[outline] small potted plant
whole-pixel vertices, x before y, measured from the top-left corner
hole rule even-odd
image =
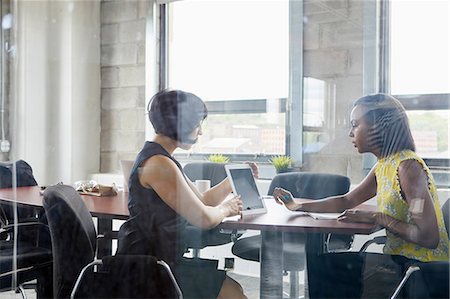
[[[207,158],[208,161],[218,163],[228,163],[230,160],[230,158],[221,154],[211,154],[213,155],[209,155]]]
[[[271,158],[269,161],[275,168],[277,173],[282,173],[292,171],[293,167],[292,168],[293,161],[291,157],[282,155],[278,155]]]

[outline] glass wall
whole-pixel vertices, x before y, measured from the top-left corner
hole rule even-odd
[[[449,15],[450,7],[448,2],[444,1],[425,2],[421,1],[391,1],[390,20],[391,35],[390,42],[391,48],[390,78],[392,94],[398,95],[410,111],[408,112],[418,153],[425,158],[444,159],[449,159],[449,129],[450,87],[450,31]]]
[[[52,245],[43,206],[42,187],[63,182],[70,186],[77,180],[88,179],[90,174],[99,172],[100,148],[100,1],[81,2],[65,1],[1,1],[0,94],[1,98],[0,117],[1,134],[0,145],[0,283],[1,297],[13,298],[22,283],[29,282],[37,288],[27,291],[29,296],[36,298],[37,293],[44,298],[52,298]]]
[[[0,80],[0,169],[5,172],[0,178],[0,226],[8,232],[0,231],[0,256],[10,249],[12,259],[11,268],[0,267],[0,290],[14,289],[22,280],[22,276],[14,274],[4,283],[4,274],[21,268],[18,257],[25,243],[17,222],[46,222],[39,194],[40,188],[62,182],[71,186],[77,181],[100,177],[106,185],[123,182],[120,161],[135,159],[151,131],[146,104],[156,90],[167,88],[181,89],[195,93],[205,101],[209,114],[203,125],[199,142],[189,150],[177,149],[173,154],[182,164],[203,161],[211,154],[222,154],[231,158],[231,162],[253,161],[258,163],[262,180],[256,181],[265,195],[275,171],[269,160],[275,155],[294,156],[294,169],[301,172],[338,174],[348,176],[354,188],[374,164],[356,151],[349,136],[352,102],[365,94],[386,90],[399,98],[406,108],[418,153],[439,171],[439,186],[449,187],[450,90],[449,5],[448,1],[371,1],[349,0],[325,1],[308,0],[236,1],[205,0],[163,1],[140,0],[122,1],[28,1],[1,1]],[[46,250],[52,250],[49,235],[38,230],[30,236]],[[230,244],[225,253],[212,249],[206,257],[230,257]],[[21,202],[24,190],[32,190],[36,203]],[[97,231],[111,238],[116,237],[109,223]],[[119,198],[127,211],[127,193],[122,191]],[[251,274],[259,275],[259,264],[252,263]],[[23,183],[23,173],[33,176],[28,183]],[[384,17],[389,25],[385,32],[380,24]],[[24,169],[13,163],[20,160],[27,162]],[[380,5],[387,3],[390,9],[381,13]],[[251,269],[239,264],[236,272]],[[380,77],[387,77],[387,86],[382,86]],[[360,247],[361,239],[355,239],[354,248]],[[107,247],[103,253],[110,254],[113,247]],[[92,201],[92,209],[101,201]]]

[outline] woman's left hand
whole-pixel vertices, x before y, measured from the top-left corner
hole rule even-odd
[[[259,177],[259,172],[257,164],[254,162],[252,162],[246,161],[245,164],[248,164],[250,167],[252,171],[252,173],[255,179],[258,179]]]
[[[350,210],[346,210],[339,216],[337,220],[339,221],[348,222],[352,222],[371,223],[375,223],[376,221],[376,213],[367,211],[351,209]]]

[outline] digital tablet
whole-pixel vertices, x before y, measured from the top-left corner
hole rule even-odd
[[[254,177],[251,169],[249,165],[245,164],[240,164],[234,165],[225,165],[225,169],[231,185],[234,194],[241,195],[241,199],[243,203],[243,207],[242,216],[266,213],[267,211],[265,204],[263,200],[258,191]]]

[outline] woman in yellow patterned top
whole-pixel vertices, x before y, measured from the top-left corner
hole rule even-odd
[[[274,195],[278,203],[284,203],[289,210],[296,211],[325,212],[343,212],[338,221],[375,223],[386,229],[387,241],[383,249],[384,254],[369,253],[359,254],[354,252],[327,254],[320,258],[320,264],[308,268],[309,290],[311,298],[359,298],[385,298],[390,296],[411,262],[449,261],[449,241],[441,211],[435,183],[429,169],[425,163],[415,152],[415,147],[404,108],[398,100],[386,94],[376,94],[360,98],[355,102],[351,115],[351,128],[349,135],[355,148],[361,153],[373,153],[377,158],[377,163],[359,185],[345,195],[331,197],[320,200],[301,202],[294,199],[289,191],[279,188],[275,190]],[[420,276],[416,275],[408,289],[416,295],[426,297],[427,293]],[[353,208],[376,196],[377,200],[377,213],[358,210]]]

